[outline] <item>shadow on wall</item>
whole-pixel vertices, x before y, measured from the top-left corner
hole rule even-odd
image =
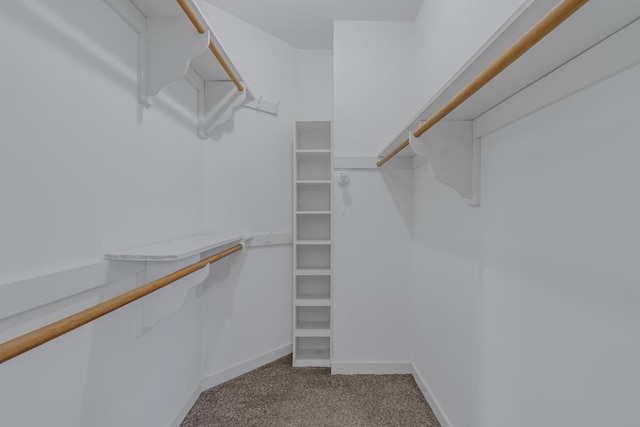
[[[226,322],[233,317],[235,304],[235,297],[240,277],[247,259],[247,248],[238,253],[236,258],[226,258],[213,265],[208,279],[199,287],[201,325],[207,328],[207,333],[202,332],[202,366],[206,372],[206,367],[210,365],[215,356],[220,335]],[[213,299],[215,304],[211,305],[207,302]]]
[[[404,222],[406,228],[411,232],[413,231],[413,171],[404,169],[388,169],[380,168],[380,173]]]
[[[70,57],[80,65],[89,69],[121,87],[136,101],[138,121],[142,123],[145,109],[137,102],[137,45],[134,31],[102,1],[79,2],[70,0],[51,2],[36,0],[26,2],[9,0],[0,2],[0,13],[10,21],[22,25],[27,33],[33,34],[40,38],[43,43],[51,46],[65,56]],[[184,87],[171,88],[154,98],[155,103],[152,108],[158,109],[178,123],[192,131],[196,131],[195,91],[185,98]],[[42,70],[52,65],[42,63]]]

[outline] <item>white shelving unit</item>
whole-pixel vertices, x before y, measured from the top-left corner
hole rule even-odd
[[[294,222],[293,227],[294,248],[293,253],[293,296],[293,365],[297,367],[313,366],[330,367],[331,362],[332,300],[331,246],[332,240],[331,220],[332,204],[332,147],[330,122],[298,122],[296,126],[293,161]]]
[[[379,153],[382,158],[408,137],[409,145],[399,153],[398,157],[415,157],[414,165],[429,161],[434,177],[439,181],[454,188],[472,205],[479,205],[481,138],[592,84],[638,63],[640,56],[637,46],[640,9],[638,0],[619,0],[613,8],[609,2],[589,2],[434,127],[417,139],[411,133],[441,108],[467,85],[502,53],[548,13],[555,2],[532,0],[525,3],[417,113]]]

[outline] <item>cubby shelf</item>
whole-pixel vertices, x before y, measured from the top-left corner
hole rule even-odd
[[[293,338],[294,342],[293,359],[293,366],[330,366],[331,350],[331,279],[331,245],[332,177],[331,122],[297,122],[294,149],[294,179],[293,183],[294,203],[294,236],[293,265],[294,299]]]
[[[301,296],[296,299],[295,303],[297,307],[311,306],[316,307],[331,306],[331,299],[326,295],[321,295],[313,296],[307,295],[305,296]]]
[[[298,367],[330,367],[330,351],[328,347],[324,349],[299,349],[297,353],[297,359],[294,364]]]
[[[310,156],[319,156],[323,157],[331,154],[331,150],[329,149],[298,149],[297,151],[296,149],[296,153],[299,157]]]
[[[295,337],[331,337],[331,332],[328,321],[326,325],[320,324],[324,322],[306,322],[309,323],[318,323],[315,325],[311,324],[307,325],[301,324],[295,331]]]
[[[299,185],[327,185],[331,184],[331,180],[296,180],[296,184]]]
[[[331,274],[331,269],[310,269],[300,268],[295,270],[295,275],[298,276],[330,276]]]
[[[332,241],[328,240],[297,240],[296,243],[298,245],[330,245]]]

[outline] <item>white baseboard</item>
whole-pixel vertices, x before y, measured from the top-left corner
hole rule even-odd
[[[202,381],[196,388],[174,420],[169,426],[172,427],[179,427],[182,422],[195,403],[202,391]]]
[[[252,359],[203,379],[201,389],[204,390],[214,387],[243,374],[290,354],[292,351],[292,345],[287,345],[278,349],[274,350],[256,358]]]
[[[331,375],[351,375],[362,374],[371,375],[402,374],[412,374],[415,381],[442,427],[453,427],[422,376],[412,363],[406,362],[368,362],[362,363],[340,362],[332,362]],[[198,386],[169,427],[178,427],[184,419],[196,401],[202,391],[209,389],[267,364],[291,353],[293,345],[287,345],[213,375],[202,380]]]
[[[442,427],[453,427],[451,423],[447,417],[425,381],[412,363],[411,368],[414,379],[428,403],[434,414]]]
[[[240,364],[206,378],[201,381],[169,427],[179,427],[182,422],[202,392],[210,388],[214,387],[243,374],[258,368],[289,354],[292,352],[292,345],[287,345],[267,353],[263,355]]]
[[[411,363],[399,362],[367,362],[363,363],[337,362],[332,361],[331,366],[331,375],[347,375],[364,374],[373,375],[396,374],[412,374],[412,367]]]

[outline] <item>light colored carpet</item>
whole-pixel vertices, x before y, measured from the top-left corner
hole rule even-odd
[[[292,368],[290,355],[202,393],[182,423],[181,427],[386,427],[394,426],[403,427],[435,427],[439,424],[417,386],[411,375],[368,375],[332,376],[328,368]]]

